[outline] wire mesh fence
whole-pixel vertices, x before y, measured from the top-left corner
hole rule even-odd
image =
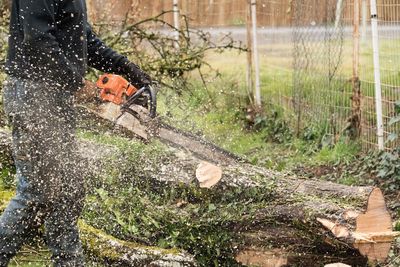
[[[294,110],[296,114],[296,130],[298,135],[312,125],[317,125],[324,129],[318,129],[330,134],[329,138],[333,143],[335,138],[340,134],[349,115],[351,88],[348,79],[343,73],[344,41],[344,30],[341,15],[344,6],[335,0],[326,0],[324,1],[310,1],[296,1],[293,14],[293,34],[294,52],[292,101]],[[306,16],[310,12],[316,16]],[[322,11],[321,4],[325,7]]]
[[[158,0],[152,1],[142,0],[132,1],[129,6],[120,4],[123,10],[130,10],[140,19],[156,15],[166,10],[172,10],[174,3],[178,4],[180,14],[187,17],[191,27],[201,27],[210,32],[212,36],[229,32],[236,39],[248,44],[249,24],[249,13],[251,2],[256,2],[257,40],[260,64],[261,97],[264,103],[270,103],[282,108],[292,121],[293,129],[300,136],[316,130],[324,132],[326,141],[335,142],[349,130],[354,120],[355,111],[360,110],[359,137],[365,149],[377,148],[377,130],[376,99],[373,56],[370,16],[370,0],[259,0],[255,1],[245,0]],[[382,92],[382,100],[384,139],[387,140],[389,135],[398,131],[396,125],[389,125],[390,118],[395,114],[395,102],[400,98],[400,76],[399,72],[400,58],[400,2],[396,0],[377,0],[378,31],[380,40],[379,52]],[[246,81],[246,69],[248,63],[245,55],[242,60],[235,58],[233,63],[231,53],[225,56],[221,54],[219,60],[236,66],[238,70],[234,76],[241,82]],[[166,13],[163,18],[169,23],[173,24],[174,17],[172,13]],[[361,92],[361,101],[354,101],[360,97],[355,95],[357,83]],[[395,146],[396,142],[385,142],[385,148],[389,149]],[[91,0],[93,6],[100,0]],[[355,32],[355,27],[359,23],[360,29]],[[253,62],[254,58],[246,57]],[[355,6],[359,9],[356,13]]]
[[[392,133],[398,133],[398,127],[389,125],[390,118],[394,116],[395,101],[399,100],[400,94],[399,88],[400,84],[399,66],[400,54],[400,3],[397,1],[385,0],[377,1],[377,8],[379,43],[379,53],[380,65],[379,70],[381,74],[382,98],[382,105],[384,126],[384,140],[388,140],[388,136]],[[376,130],[375,94],[374,89],[375,84],[374,75],[374,67],[372,57],[373,50],[372,45],[370,28],[368,26],[366,39],[362,44],[361,71],[360,76],[361,80],[362,98],[362,140],[366,148],[375,148],[377,143]],[[385,148],[390,149],[397,145],[396,142],[385,142]],[[368,2],[366,8],[369,14],[370,7]]]

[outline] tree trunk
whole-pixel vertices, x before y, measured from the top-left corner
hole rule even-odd
[[[269,206],[259,209],[256,213],[242,219],[240,223],[232,226],[235,231],[244,241],[238,254],[238,259],[243,259],[243,255],[251,251],[269,246],[279,247],[283,246],[290,247],[292,251],[301,252],[306,248],[312,246],[336,255],[352,254],[359,258],[357,250],[374,260],[384,260],[387,256],[393,239],[398,233],[392,232],[390,216],[387,211],[381,191],[374,187],[347,186],[324,181],[302,179],[233,160],[227,164],[214,167],[222,169],[222,179],[213,187],[203,192],[207,194],[223,195],[241,188],[244,195],[253,190],[258,190],[266,195],[270,195],[272,200]],[[196,157],[186,150],[167,147],[168,155],[165,159],[159,158],[163,163],[163,167],[158,169],[152,169],[144,175],[152,183],[151,190],[164,190],[182,186],[198,188],[199,184],[196,178],[196,170],[204,160]],[[121,154],[114,147],[88,141],[80,140],[81,156],[91,161],[88,167],[92,175],[100,174],[109,163],[106,159],[112,156],[117,157],[122,169],[128,165]],[[8,132],[0,131],[0,148],[3,155],[9,155],[10,149],[10,140]],[[136,166],[140,169],[149,166]]]

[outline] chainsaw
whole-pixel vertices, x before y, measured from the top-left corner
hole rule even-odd
[[[105,74],[99,77],[98,81],[94,84],[87,82],[86,90],[81,91],[82,96],[78,98],[78,103],[81,102],[80,107],[100,118],[112,123],[113,127],[121,127],[146,142],[154,138],[158,139],[162,142],[178,147],[183,148],[202,159],[218,163],[230,163],[241,159],[227,151],[220,148],[198,136],[183,131],[165,123],[161,117],[156,114],[157,105],[155,88],[149,85],[142,88],[138,89],[122,77],[117,75],[109,74]],[[95,94],[100,101],[90,102],[87,98],[91,99]]]
[[[134,105],[139,105],[146,108],[149,112],[149,116],[152,118],[156,117],[157,101],[156,95],[156,91],[151,85],[147,85],[139,89],[138,89],[121,76],[113,74],[105,74],[100,76],[96,84],[100,91],[100,99],[105,102],[110,102],[120,106],[121,112],[135,113],[136,111],[130,107]]]

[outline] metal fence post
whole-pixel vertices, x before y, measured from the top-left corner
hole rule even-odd
[[[375,91],[375,101],[377,121],[377,132],[378,146],[379,150],[384,150],[384,128],[383,123],[382,100],[381,80],[380,71],[379,47],[378,24],[378,20],[377,7],[376,0],[370,0],[371,8],[371,19],[372,37],[373,51],[374,69]]]
[[[180,45],[179,46],[180,30],[180,17],[179,4],[179,0],[173,0],[173,6],[174,22],[174,26],[176,30],[175,33],[175,37],[176,41],[175,44],[175,48],[179,49]]]
[[[260,73],[259,56],[258,52],[257,31],[257,17],[256,0],[251,0],[251,7],[252,27],[253,47],[252,47],[254,59],[255,69],[255,103],[258,108],[261,108],[261,98]]]

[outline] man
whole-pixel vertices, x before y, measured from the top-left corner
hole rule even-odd
[[[75,119],[72,97],[83,85],[83,78],[88,65],[102,71],[125,75],[132,84],[138,87],[151,83],[151,78],[134,64],[108,47],[96,37],[87,21],[87,16],[85,0],[12,0],[8,57],[6,68],[9,78],[5,85],[4,94],[5,111],[10,116],[13,129],[13,150],[18,182],[17,193],[0,218],[0,266],[5,266],[27,240],[34,236],[39,226],[45,225],[46,242],[52,253],[52,260],[56,266],[83,266],[83,255],[77,227],[77,221],[83,207],[84,183],[79,166],[81,161],[76,158]]]

